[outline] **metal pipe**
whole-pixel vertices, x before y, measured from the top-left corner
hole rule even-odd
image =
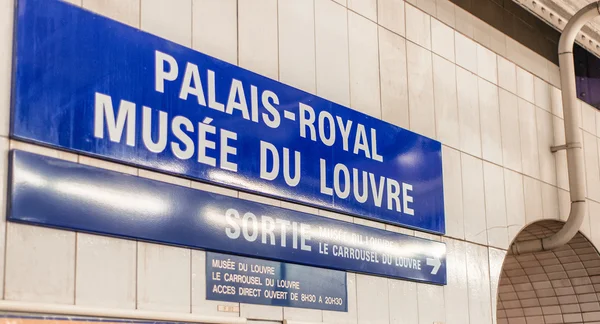
[[[205,316],[196,314],[167,312],[146,311],[142,310],[112,309],[101,308],[71,305],[65,305],[14,301],[0,300],[0,311],[24,313],[51,314],[61,315],[84,316],[124,319],[163,321],[175,322],[229,324],[242,324],[247,323],[247,319],[238,317],[212,316]]]
[[[576,87],[573,52],[574,43],[578,33],[585,24],[591,19],[600,16],[600,1],[587,5],[580,10],[569,20],[562,33],[559,44],[559,60],[565,134],[566,145],[554,147],[553,152],[557,149],[567,149],[567,163],[570,191],[571,206],[568,220],[558,232],[551,236],[544,238],[513,243],[511,250],[515,254],[520,254],[554,249],[568,243],[576,234],[580,228],[586,212],[586,193],[582,137],[578,123],[581,119],[580,110],[576,108],[578,102]]]

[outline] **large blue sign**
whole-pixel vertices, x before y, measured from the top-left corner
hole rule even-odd
[[[349,214],[441,234],[445,233],[441,154],[441,144],[435,141],[187,48],[57,0],[18,0],[12,124],[12,137],[149,168]]]
[[[446,284],[445,244],[295,211],[183,187],[19,151],[11,151],[10,193],[8,219],[14,221],[191,247],[315,266],[395,277],[439,284]]]
[[[346,276],[345,272],[336,271],[271,261],[207,252],[206,263],[206,295],[208,300],[216,300],[277,306],[295,307],[339,311],[347,311],[347,299]]]

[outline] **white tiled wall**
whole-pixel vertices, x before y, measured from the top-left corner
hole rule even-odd
[[[495,323],[497,284],[506,249],[524,226],[541,219],[565,219],[569,209],[565,152],[550,153],[549,146],[564,143],[562,108],[557,67],[446,0],[177,0],[81,0],[72,3],[168,39],[437,140],[442,143],[445,197],[448,285],[442,287],[352,273],[347,274],[349,311],[345,313],[207,301],[205,294],[205,252],[16,224],[0,222],[0,290],[4,299],[131,309],[141,309],[222,316],[240,316],[263,321],[293,320],[332,323],[482,324]],[[8,147],[31,151],[89,165],[288,208],[412,235],[425,236],[418,232],[230,190],[77,155],[8,140],[11,62],[7,59],[0,61],[0,195],[4,214]],[[581,231],[600,245],[600,123],[600,111],[582,104],[582,127],[590,209]],[[8,59],[12,40],[12,0],[0,3],[0,50]],[[228,306],[229,312],[218,311],[218,306]]]

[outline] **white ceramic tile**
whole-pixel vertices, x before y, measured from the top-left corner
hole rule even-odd
[[[474,73],[477,73],[477,44],[471,39],[458,32],[455,32],[455,50],[456,64]]]
[[[141,29],[145,31],[159,36],[182,45],[190,46],[192,42],[192,0],[171,1],[155,0],[144,0],[141,4],[140,14],[141,16]]]
[[[431,22],[431,31],[432,47],[432,51],[450,61],[454,62],[455,60],[454,34],[454,30],[447,25],[436,19],[432,17]]]
[[[377,21],[377,0],[347,0],[347,7],[351,10],[373,21]]]
[[[554,141],[553,118],[552,114],[544,110],[538,108],[536,110],[537,128],[537,132],[539,151],[540,173],[540,179],[543,181],[555,186],[557,185],[555,155],[551,152],[550,147],[554,145]]]
[[[384,27],[399,35],[404,36],[405,34],[405,2],[402,0],[378,0],[378,21],[379,25]]]
[[[137,243],[133,241],[81,233],[77,233],[76,281],[75,304],[83,306],[91,306],[109,308],[117,308],[136,309],[136,263]]]
[[[491,313],[490,278],[488,259],[488,251],[487,247],[471,244],[467,244],[466,250],[468,287],[469,311],[470,323],[491,323]]]
[[[139,171],[135,168],[130,166],[107,161],[89,157],[85,156],[79,156],[79,163],[82,164],[104,169],[123,173],[131,175],[137,175]]]
[[[310,214],[317,215],[319,214],[319,209],[317,208],[312,207],[293,203],[285,201],[281,201],[281,207],[284,208],[292,210]]]
[[[238,192],[234,190],[221,187],[204,183],[193,181],[192,180],[191,185],[192,188],[204,191],[215,193],[232,197],[236,197],[238,196]]]
[[[516,95],[500,88],[499,93],[500,119],[502,141],[503,163],[504,166],[518,172],[522,172],[522,164],[521,143],[519,127],[519,114],[518,101]]]
[[[353,223],[370,227],[375,228],[381,229],[385,229],[385,224],[378,222],[373,221],[361,218],[355,217],[354,216]]]
[[[562,98],[562,94],[561,90],[555,87],[551,87],[551,91],[550,89],[551,95],[551,110],[552,114],[558,117],[563,118]]]
[[[460,32],[468,37],[473,38],[474,32],[473,19],[475,18],[470,13],[458,6],[454,6],[455,10],[455,27],[456,31]]]
[[[498,83],[500,87],[515,94],[517,93],[516,68],[515,64],[507,60],[501,56],[497,56],[498,62],[497,61],[498,69]]]
[[[454,64],[436,55],[433,55],[433,68],[434,88],[437,138],[440,142],[458,149],[460,146],[460,133],[458,115],[458,108],[456,78],[456,69]]]
[[[381,27],[379,29],[379,59],[380,73],[381,99],[382,119],[388,122],[404,128],[409,128],[409,119],[408,90],[406,52],[406,42],[403,38]]]
[[[503,168],[494,164],[483,161],[484,178],[486,219],[488,235],[488,245],[503,249],[507,249],[509,244],[508,240],[507,221]]]
[[[357,286],[358,324],[366,324],[389,323],[389,317],[390,313],[389,309],[388,278],[379,277],[357,274]]]
[[[446,319],[447,323],[469,323],[467,270],[466,265],[466,242],[447,238],[442,239],[446,243],[447,249],[446,260],[447,284],[444,288]]]
[[[463,211],[463,196],[461,170],[461,161],[460,152],[446,146],[442,146],[443,177],[444,189],[445,220],[446,230],[446,235],[454,238],[464,239],[465,229]]]
[[[570,195],[568,191],[562,189],[558,189],[558,193],[559,215],[559,219],[565,222],[568,218],[570,213],[571,205]]]
[[[239,192],[237,196],[241,199],[257,202],[269,205],[276,206],[281,206],[281,200],[276,199],[257,195],[243,192]]]
[[[536,122],[536,107],[532,104],[520,98],[518,99],[519,117],[519,127],[521,142],[522,161],[523,173],[532,177],[539,178],[540,174],[539,153]]]
[[[419,324],[441,323],[445,323],[445,310],[444,291],[442,286],[419,284],[417,287],[418,309],[419,319]]]
[[[417,283],[400,280],[388,279],[389,303],[391,306],[389,312],[389,324],[418,323],[418,314],[415,310],[417,309]]]
[[[284,319],[289,320],[300,321],[312,323],[318,323],[322,322],[323,312],[322,310],[314,309],[309,309],[289,307],[283,307],[283,315]]]
[[[600,246],[600,204],[596,202],[591,201],[588,206],[589,210],[590,220],[590,224],[591,240],[597,250]]]
[[[347,6],[347,0],[332,0],[334,1],[341,5],[345,7]]]
[[[191,253],[191,312],[208,316],[228,316],[235,317],[239,316],[239,303],[228,302],[220,301],[206,300],[206,251],[192,250]],[[223,306],[238,311],[227,312],[219,311],[219,306]]]
[[[8,223],[7,229],[5,271],[5,300],[62,304],[73,304],[75,293],[75,233],[71,232],[14,223]]]
[[[246,0],[244,1],[238,1],[238,35],[239,65],[252,71],[276,80],[278,79],[278,59],[277,0]]]
[[[600,110],[596,110],[595,112],[596,134],[596,135],[600,134]]]
[[[259,305],[249,304],[240,304],[240,316],[250,319],[257,319],[273,321],[281,321],[283,318],[283,308],[278,306]]]
[[[565,150],[561,150],[554,153],[557,173],[557,183],[558,187],[569,191],[568,172],[567,164],[566,151]],[[555,116],[553,118],[554,140],[555,145],[561,145],[565,143],[565,139],[564,126],[563,120]]]
[[[558,65],[554,64],[554,63],[547,60],[546,62],[548,70],[548,80],[547,80],[550,84],[551,86],[560,88],[560,74]]]
[[[541,185],[542,198],[542,202],[543,218],[546,219],[556,219],[556,220],[560,219],[560,212],[559,203],[558,190],[555,186],[547,184],[542,182]]]
[[[481,126],[482,154],[484,159],[500,165],[503,163],[503,156],[502,139],[500,119],[498,87],[495,85],[483,79],[478,78],[479,101]]]
[[[354,222],[354,218],[351,216],[343,214],[333,212],[325,210],[319,210],[318,213],[321,216],[333,219],[340,220],[345,222],[352,223]]]
[[[465,240],[475,242],[481,244],[487,244],[486,220],[485,207],[484,187],[483,168],[482,161],[467,154],[461,153],[461,159],[463,194],[464,223],[465,225]]]
[[[495,53],[481,45],[477,44],[477,71],[479,76],[492,83],[498,85],[498,75],[497,56]]]
[[[518,96],[526,100],[531,103],[535,103],[535,96],[533,76],[532,74],[518,66],[517,66],[516,70],[517,82],[517,92]]]
[[[587,196],[592,199],[596,201],[600,201],[600,173],[598,155],[598,146],[596,137],[586,132],[583,132],[583,150],[585,162]]]
[[[351,108],[377,118],[381,118],[379,74],[378,33],[377,24],[353,12],[348,12],[349,43],[350,81],[350,98]]]
[[[504,259],[505,261],[506,251],[493,248],[489,248],[488,250],[490,270],[490,291],[492,315],[492,319],[494,324],[496,323],[497,315],[497,303],[498,287],[502,270]]]
[[[428,14],[432,16],[436,16],[436,1],[434,0],[416,0],[416,6]]]
[[[231,0],[215,1],[213,0],[194,0],[192,4],[193,12],[193,37],[192,42],[193,48],[207,54],[233,64],[237,64],[238,54],[237,29],[237,0]]]
[[[451,1],[445,0],[436,0],[436,18],[448,25],[448,26],[453,27],[455,26],[455,5]]]
[[[191,187],[191,181],[187,179],[177,177],[156,172],[141,169],[138,171],[140,177],[151,179],[163,182],[185,187]]]
[[[486,23],[480,19],[475,16],[472,21],[473,23],[473,40],[479,44],[489,48],[490,47],[491,33],[492,28]]]
[[[323,323],[348,324],[357,324],[357,306],[356,277],[357,275],[353,273],[346,273],[347,279],[347,298],[348,312],[323,311]]]
[[[508,241],[512,242],[524,226],[526,222],[525,200],[524,193],[523,176],[519,173],[504,168],[504,182],[506,205],[506,211],[508,231]]]
[[[7,58],[12,56],[13,50],[12,44],[13,28],[14,6],[13,1],[3,1],[0,5],[0,57],[4,58],[0,64],[0,136],[8,136],[10,115],[12,68],[12,60]]]
[[[190,286],[191,277],[190,268],[191,257],[189,249],[139,242],[138,247],[137,282],[137,308],[147,310],[173,312],[190,312]]]
[[[72,4],[77,6],[81,6],[81,4],[82,0],[62,0],[64,1]]]
[[[458,109],[461,146],[461,150],[465,152],[478,157],[482,157],[481,146],[480,115],[479,109],[478,86],[477,76],[468,71],[461,68],[456,68],[457,82],[457,87]]]
[[[597,136],[596,129],[596,114],[598,113],[598,109],[585,103],[581,103],[581,107],[582,127],[585,131],[590,133]]]
[[[407,43],[408,80],[410,80],[408,85],[410,126],[411,130],[420,134],[431,138],[435,138],[435,120],[434,109],[433,86],[432,63],[431,53],[423,48],[408,41]]]
[[[35,153],[41,155],[47,156],[64,160],[72,162],[77,162],[79,157],[75,154],[65,152],[41,146],[18,141],[14,140],[10,140],[10,149],[20,150]]]
[[[494,28],[490,27],[490,41],[489,48],[499,56],[506,56],[507,49],[506,48],[506,40],[507,36],[505,34],[498,30]]]
[[[508,36],[506,40],[507,46],[507,58],[516,63],[516,65],[521,67],[529,71],[543,79],[547,79],[548,69],[545,59],[541,56],[522,44],[509,37]]]
[[[552,109],[551,86],[545,81],[535,76],[534,79],[534,85],[535,105],[545,110],[551,113]]]
[[[530,177],[524,176],[523,180],[525,207],[526,224],[529,224],[533,222],[538,220],[543,219],[543,206],[541,188],[541,183],[537,180]]]
[[[6,215],[8,176],[8,162],[9,140],[4,137],[0,137],[0,276],[4,279],[5,267],[6,235]],[[0,280],[0,292],[4,297],[4,280]]]
[[[406,38],[411,41],[427,49],[431,50],[431,17],[419,9],[409,4],[405,4],[406,22]]]
[[[385,226],[385,230],[388,231],[402,234],[410,236],[414,236],[416,231],[405,228],[404,228],[397,226],[386,224]]]
[[[329,0],[315,0],[316,69],[317,87],[317,94],[324,98],[346,106],[350,106],[349,79],[348,31],[347,26],[347,14],[346,9]]]
[[[278,0],[279,50],[279,71],[280,81],[301,89],[310,93],[316,93],[315,40],[314,15],[314,3],[310,1]]]
[[[140,21],[140,0],[83,0],[82,7],[94,12],[111,18],[118,21],[135,27],[139,27]]]

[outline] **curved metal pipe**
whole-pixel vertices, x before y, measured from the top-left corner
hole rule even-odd
[[[565,137],[566,143],[562,148],[567,149],[567,162],[570,191],[571,207],[568,219],[559,232],[547,238],[516,242],[512,246],[512,253],[519,254],[553,249],[568,243],[576,234],[580,228],[586,212],[586,193],[582,136],[577,122],[581,119],[580,110],[576,109],[577,101],[575,73],[574,67],[573,48],[575,40],[579,31],[590,19],[600,16],[600,1],[585,6],[572,17],[564,28],[559,44],[559,60],[564,118]]]

